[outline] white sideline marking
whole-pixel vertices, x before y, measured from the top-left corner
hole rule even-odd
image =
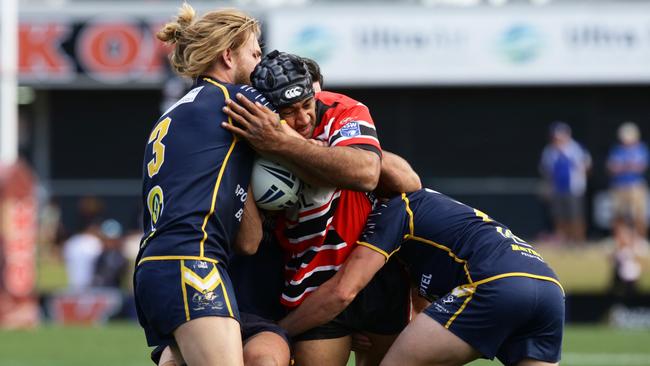
[[[585,365],[608,366],[650,366],[650,354],[636,353],[581,353],[567,352],[562,354],[562,359],[560,362],[561,365]]]

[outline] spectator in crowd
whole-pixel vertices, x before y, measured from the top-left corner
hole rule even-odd
[[[81,224],[82,229],[88,226],[92,222],[98,225],[99,224],[98,219],[103,216],[105,208],[105,204],[100,198],[93,196],[85,196],[80,198],[78,202],[77,209],[78,220]]]
[[[634,297],[638,292],[638,282],[641,277],[642,272],[641,257],[645,254],[643,250],[644,246],[640,244],[638,235],[632,222],[619,217],[614,219],[614,237],[616,245],[612,254],[613,266],[613,278],[611,291],[617,300],[625,304],[629,298]]]
[[[586,237],[584,198],[586,187],[587,173],[591,166],[591,158],[589,153],[577,142],[573,139],[570,125],[557,121],[550,126],[550,143],[544,148],[540,164],[540,170],[549,188],[549,202],[555,228],[555,234],[562,241],[567,241],[571,243],[583,243]]]
[[[616,225],[623,225],[627,222],[633,226],[637,235],[641,238],[647,238],[647,185],[644,176],[648,166],[648,148],[640,139],[640,131],[636,124],[627,121],[618,128],[618,136],[620,143],[613,147],[609,154],[607,162],[607,168],[611,178],[611,189],[614,211],[613,216],[614,220],[613,227],[616,232]]]
[[[70,290],[75,291],[82,291],[91,286],[93,278],[95,263],[102,250],[102,243],[99,234],[99,223],[95,220],[89,220],[81,232],[73,235],[63,243],[63,256]]]
[[[122,280],[127,272],[128,261],[124,256],[122,252],[123,240],[122,236],[123,232],[122,227],[119,222],[113,219],[109,219],[102,222],[100,229],[100,237],[102,241],[103,248],[95,263],[94,269],[93,286],[98,287],[120,288]]]

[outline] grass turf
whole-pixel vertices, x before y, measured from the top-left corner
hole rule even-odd
[[[96,365],[148,366],[153,364],[148,360],[148,352],[142,331],[137,325],[129,323],[113,323],[104,327],[70,327],[44,326],[35,330],[21,331],[0,331],[0,366],[77,366]],[[650,366],[650,332],[646,330],[631,330],[615,329],[603,326],[568,326],[565,334],[563,366],[580,366],[591,365],[614,366]],[[479,360],[469,364],[475,366],[498,365],[501,363]],[[355,365],[351,359],[350,366]]]

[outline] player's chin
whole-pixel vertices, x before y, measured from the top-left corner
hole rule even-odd
[[[313,129],[309,126],[307,126],[297,131],[300,135],[307,139],[311,138],[312,137]]]

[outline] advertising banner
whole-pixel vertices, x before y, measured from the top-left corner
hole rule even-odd
[[[162,82],[168,73],[166,56],[169,52],[168,48],[154,36],[162,24],[164,20],[156,21],[121,17],[120,19],[100,18],[88,19],[83,21],[60,19],[50,20],[41,18],[21,21],[19,28],[19,83],[41,87],[45,85],[65,86],[120,86],[135,82],[141,85],[156,84]]]
[[[650,6],[646,4],[607,5],[526,7],[475,8],[467,9],[408,7],[329,7],[271,11],[268,15],[267,44],[269,49],[279,49],[315,59],[323,67],[326,83],[344,86],[399,85],[543,84],[650,83]]]

